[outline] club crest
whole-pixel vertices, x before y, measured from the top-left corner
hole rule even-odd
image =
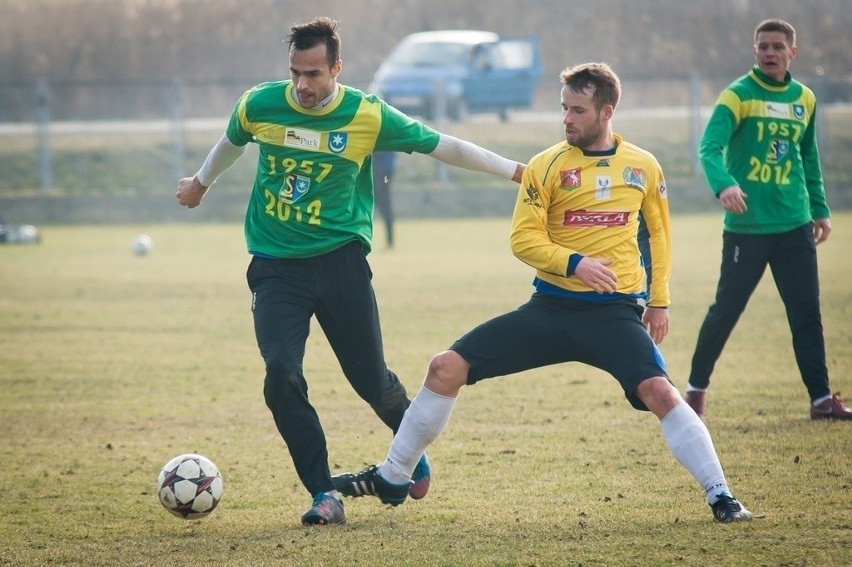
[[[564,189],[573,189],[578,188],[581,184],[581,168],[573,168],[575,169],[564,170],[560,171],[560,187]]]
[[[788,140],[782,139],[773,139],[770,144],[767,154],[766,162],[770,164],[776,164],[784,160],[788,155],[790,148],[790,144]]]
[[[644,169],[636,167],[626,167],[622,174],[624,183],[630,187],[644,191],[646,186],[647,176],[646,172]]]
[[[348,140],[348,133],[339,131],[329,132],[328,139],[328,143],[330,151],[338,154],[343,152],[346,148]]]
[[[279,198],[284,202],[288,204],[293,204],[303,197],[310,190],[311,180],[309,177],[294,174],[290,174],[286,178],[285,182],[279,192]]]

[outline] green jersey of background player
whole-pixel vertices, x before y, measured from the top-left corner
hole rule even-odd
[[[823,185],[815,128],[816,98],[811,90],[793,78],[788,68],[798,53],[795,29],[786,21],[768,18],[755,27],[753,51],[757,63],[750,72],[736,80],[720,94],[702,138],[699,152],[708,184],[725,211],[721,270],[715,298],[699,330],[685,398],[698,415],[704,417],[706,393],[715,364],[768,265],[784,305],[792,335],[795,358],[811,402],[810,418],[852,420],[852,412],[830,389],[820,308],[816,245],[827,240],[831,231],[830,214]]]
[[[440,133],[388,106],[383,100],[336,82],[342,67],[337,21],[320,17],[310,22],[293,26],[288,37],[290,80],[265,83],[248,90],[236,104],[227,129],[196,175],[180,180],[176,194],[179,204],[191,208],[199,205],[210,185],[242,155],[248,143],[257,143],[260,153],[245,220],[245,236],[252,258],[247,272],[257,343],[265,363],[264,398],[294,463],[298,476],[313,498],[312,506],[301,518],[305,525],[345,523],[344,508],[330,476],[325,436],[317,414],[308,399],[308,388],[302,365],[311,318],[315,315],[353,389],[395,433],[410,402],[401,383],[385,364],[378,312],[366,256],[371,247],[374,197],[370,155],[377,150],[425,153],[447,163],[520,181],[524,166],[472,144]],[[425,455],[413,477],[409,495],[422,499],[429,487],[431,471]]]

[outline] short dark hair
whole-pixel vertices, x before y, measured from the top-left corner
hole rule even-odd
[[[620,80],[613,70],[605,63],[585,63],[563,70],[560,75],[561,82],[574,92],[579,93],[589,90],[592,92],[592,99],[598,112],[607,104],[616,107],[620,99],[621,89]]]
[[[757,42],[757,37],[760,32],[780,32],[784,33],[788,42],[791,46],[795,46],[796,42],[796,32],[794,27],[789,23],[780,19],[773,18],[761,21],[756,27],[754,33],[754,41]]]
[[[291,27],[287,40],[290,52],[310,49],[320,44],[325,44],[327,49],[327,60],[330,68],[334,66],[340,58],[341,40],[338,30],[338,22],[328,17],[317,17],[313,20],[306,23],[297,24]]]

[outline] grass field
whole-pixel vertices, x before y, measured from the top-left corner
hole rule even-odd
[[[322,528],[303,528],[298,521],[311,500],[300,484],[262,398],[263,367],[255,346],[244,274],[247,262],[240,225],[44,227],[42,245],[0,247],[0,565],[26,566],[65,565],[327,565],[553,566],[560,565],[852,565],[852,424],[810,422],[806,394],[795,367],[786,320],[769,276],[762,282],[720,360],[709,397],[707,422],[734,493],[758,516],[750,525],[716,525],[696,483],[670,456],[654,416],[631,410],[614,379],[578,364],[544,368],[464,390],[446,432],[429,450],[436,476],[427,499],[388,509],[374,499],[347,500],[348,525]],[[474,324],[527,300],[533,273],[508,253],[506,219],[401,222],[393,251],[379,245],[370,258],[382,314],[387,360],[414,395],[429,358]],[[719,261],[720,218],[714,215],[675,216],[672,332],[662,346],[675,382],[682,390],[699,325],[714,292]],[[355,469],[384,458],[391,435],[349,388],[318,328],[309,339],[306,367],[312,398],[326,429],[333,472]],[[833,387],[852,397],[852,263],[852,213],[836,214],[832,238],[820,248],[823,313]],[[215,460],[225,479],[225,497],[215,513],[201,521],[181,521],[160,507],[153,487],[160,467],[173,455],[197,451]],[[156,247],[148,257],[133,257],[129,243],[140,231],[152,235]]]

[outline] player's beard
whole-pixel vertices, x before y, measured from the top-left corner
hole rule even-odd
[[[600,119],[600,113],[598,113],[596,121],[586,129],[578,131],[573,137],[567,132],[567,127],[565,132],[566,140],[572,146],[582,149],[586,149],[596,145],[600,141],[604,131]]]

